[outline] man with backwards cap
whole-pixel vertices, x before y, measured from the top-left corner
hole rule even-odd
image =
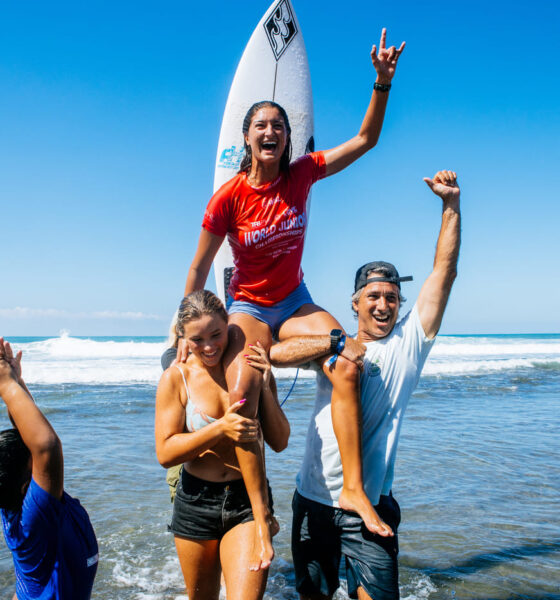
[[[401,282],[410,281],[412,277],[400,277],[395,265],[380,261],[367,263],[357,270],[352,305],[358,320],[358,332],[355,340],[334,329],[329,336],[307,336],[291,338],[272,347],[271,360],[276,366],[291,366],[311,360],[332,361],[340,354],[358,363],[361,368],[362,452],[364,488],[373,506],[390,529],[387,536],[376,535],[367,530],[358,515],[338,508],[337,500],[342,486],[342,467],[331,419],[331,386],[324,373],[318,372],[316,400],[307,436],[304,459],[296,480],[297,486],[293,501],[292,549],[296,574],[296,586],[302,600],[329,600],[339,585],[339,562],[344,555],[349,596],[362,600],[399,598],[397,557],[398,551],[397,530],[400,520],[400,509],[391,492],[398,439],[406,406],[417,384],[423,367],[438,332],[456,273],[460,242],[460,193],[455,172],[440,171],[431,179],[423,179],[443,203],[442,219],[432,272],[425,281],[415,304],[407,315],[397,322],[400,306],[405,301],[401,293]]]

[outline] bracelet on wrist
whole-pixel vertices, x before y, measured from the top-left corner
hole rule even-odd
[[[336,351],[336,354],[340,355],[343,351],[345,346],[346,339],[346,335],[342,334],[342,335],[339,342],[338,343]]]
[[[383,84],[375,82],[373,88],[375,90],[381,92],[389,92],[390,89],[392,84]]]
[[[341,354],[345,347],[346,335],[342,333],[342,330],[338,329],[333,329],[331,332],[331,349],[332,355],[327,359],[326,364],[329,368],[330,367],[335,364],[338,357]]]

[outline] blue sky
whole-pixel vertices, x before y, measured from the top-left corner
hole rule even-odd
[[[211,194],[217,141],[229,87],[246,42],[269,2],[249,0],[237,6],[229,2],[209,0],[205,2],[3,2],[0,17],[0,228],[3,249],[0,256],[0,335],[55,335],[64,328],[74,335],[163,335],[183,290],[187,269],[195,249],[204,208]],[[557,3],[538,1],[523,6],[502,2],[346,2],[342,12],[338,3],[293,0],[309,55],[315,106],[315,135],[318,149],[331,147],[356,134],[375,78],[368,51],[386,25],[389,43],[408,42],[397,71],[380,144],[349,169],[316,185],[304,259],[305,280],[315,300],[352,328],[349,299],[356,267],[375,258],[393,261],[403,275],[414,274],[415,281],[403,290],[411,305],[431,267],[440,218],[440,204],[421,180],[442,168],[457,170],[463,191],[463,243],[457,280],[442,329],[444,333],[560,332],[559,222],[560,216],[559,15]]]

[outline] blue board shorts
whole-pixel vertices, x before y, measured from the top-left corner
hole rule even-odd
[[[281,325],[297,311],[302,305],[314,303],[303,280],[295,290],[288,295],[285,299],[271,306],[263,306],[243,300],[233,300],[228,295],[227,308],[229,314],[241,313],[248,314],[265,323],[270,327],[274,337],[277,337]]]
[[[394,600],[399,598],[397,554],[398,550],[397,528],[400,522],[400,508],[392,495],[381,496],[379,503],[375,508],[381,518],[393,529],[394,537],[382,537],[367,530],[362,520],[357,514],[307,499],[296,491],[293,498],[292,550],[296,579],[296,589],[301,595],[308,596],[319,594],[331,597],[339,586],[339,568],[341,559],[344,555],[349,598],[357,598],[357,588],[362,587],[374,600]]]

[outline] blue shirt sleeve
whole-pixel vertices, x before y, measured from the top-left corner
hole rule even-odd
[[[94,531],[86,511],[77,500],[64,493],[60,500],[50,495],[32,480],[24,500],[22,507],[19,511],[10,511],[2,510],[2,517],[6,542],[12,553],[16,577],[16,587],[18,598],[58,598],[76,600],[89,600],[97,568],[98,558],[98,546]]]
[[[32,479],[25,497],[21,510],[17,512],[11,512],[5,511],[4,522],[4,529],[7,545],[14,554],[14,559],[23,573],[39,581],[50,576],[56,555],[56,548],[58,536],[58,528],[62,502],[46,492]]]

